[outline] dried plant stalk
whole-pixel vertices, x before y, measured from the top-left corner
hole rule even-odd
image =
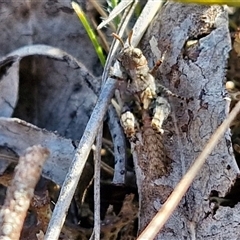
[[[5,201],[0,213],[0,238],[5,240],[9,239],[19,239],[22,227],[32,198],[34,193],[34,189],[38,181],[41,174],[43,165],[49,155],[49,150],[38,145],[27,149],[25,155],[20,157],[18,165],[16,166],[14,176],[11,185],[8,189]]]
[[[100,216],[100,179],[101,159],[101,155],[102,141],[103,125],[101,125],[99,131],[98,129],[98,134],[96,138],[96,149],[94,152],[94,239],[96,240],[100,240],[100,225],[101,221]]]

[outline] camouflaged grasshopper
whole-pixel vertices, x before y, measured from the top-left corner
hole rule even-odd
[[[183,98],[173,93],[160,84],[157,87],[154,74],[161,63],[160,61],[151,69],[149,68],[147,60],[140,49],[132,46],[131,43],[132,32],[129,33],[128,40],[128,45],[125,47],[123,40],[118,35],[114,34],[112,35],[121,42],[122,48],[117,56],[117,60],[119,61],[121,69],[126,86],[120,92],[122,98],[124,102],[124,106],[122,110],[121,121],[126,135],[130,138],[134,136],[136,130],[141,126],[147,126],[152,128],[158,133],[163,133],[162,125],[164,121],[168,116],[171,110],[170,105],[166,99],[167,98],[160,96],[163,94],[183,99]],[[141,115],[138,119],[135,117]],[[135,115],[134,112],[138,112]]]
[[[171,110],[170,105],[163,94],[177,97],[179,97],[161,85],[157,86],[154,74],[161,63],[160,61],[155,65],[153,69],[149,68],[147,60],[140,49],[136,48],[131,45],[131,32],[128,38],[128,45],[124,46],[122,39],[118,35],[114,34],[112,35],[121,42],[122,48],[117,56],[117,60],[119,61],[121,70],[122,71],[124,87],[119,89],[123,104],[121,118],[121,124],[131,144],[131,149],[134,154],[137,166],[141,166],[141,169],[150,173],[152,177],[157,178],[167,174],[170,170],[170,162],[166,155],[164,146],[163,131],[162,125],[169,115]]]

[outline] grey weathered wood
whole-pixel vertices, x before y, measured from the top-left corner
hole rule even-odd
[[[13,1],[10,5],[8,1],[3,0],[0,4],[1,11],[2,13],[0,17],[1,22],[0,31],[2,32],[0,41],[1,43],[0,56],[3,56],[14,50],[23,46],[35,44],[47,44],[62,49],[81,61],[92,72],[98,75],[101,74],[102,70],[100,64],[97,64],[98,60],[94,49],[85,30],[71,6],[71,1],[69,0],[54,1],[50,0],[42,1],[35,0],[31,1]],[[83,6],[85,1],[78,1]],[[37,62],[47,67],[46,63]],[[56,66],[52,66],[56,72]]]
[[[162,10],[149,29],[142,42],[142,47],[151,64],[157,60],[156,53],[160,52],[164,59],[159,71],[159,81],[175,93],[187,98],[194,97],[188,104],[177,99],[169,99],[172,107],[172,113],[165,126],[164,143],[167,155],[172,161],[172,169],[168,176],[153,181],[149,187],[144,185],[145,176],[136,173],[138,185],[143,185],[139,191],[141,208],[140,213],[140,229],[143,229],[161,206],[194,160],[199,154],[214,131],[227,116],[227,103],[224,98],[226,94],[224,87],[225,67],[231,45],[228,27],[228,17],[225,7],[217,6],[183,5],[179,3],[168,3]],[[212,190],[218,191],[220,197],[224,197],[236,178],[239,171],[232,153],[230,134],[228,130],[207,161],[178,207],[156,239],[220,239],[225,238],[236,239],[239,231],[239,204],[233,208],[220,206],[214,217],[209,204],[209,197]],[[149,42],[155,38],[158,49],[151,49]],[[197,40],[195,44],[187,48],[186,43],[192,39]],[[141,215],[144,211],[145,215]]]
[[[90,42],[85,30],[71,6],[71,0],[64,0],[59,2],[47,1],[41,2],[34,0],[29,2],[23,1],[14,1],[8,4],[8,1],[1,1],[0,6],[2,13],[0,17],[1,23],[0,29],[2,33],[0,39],[1,48],[0,53],[1,60],[10,53],[15,53],[22,58],[19,65],[19,77],[16,73],[14,84],[16,86],[14,90],[11,83],[11,94],[7,100],[13,107],[12,112],[10,108],[7,113],[3,113],[1,107],[0,116],[9,117],[14,109],[14,116],[23,119],[40,127],[53,131],[57,131],[61,135],[75,140],[80,139],[97,99],[96,94],[100,87],[100,83],[94,78],[92,72],[100,76],[102,69],[99,63],[94,49]],[[65,56],[60,62],[55,59],[49,59],[44,49],[38,45],[38,52],[31,52],[32,46],[36,44],[50,45],[63,51],[53,51],[49,49],[50,56],[55,54],[59,57],[60,52],[66,51],[81,63],[81,67],[76,65],[69,56]],[[19,52],[14,52],[16,49],[25,51],[25,53]],[[10,82],[10,76],[3,76],[8,78],[8,85]],[[18,90],[18,77],[20,82],[19,93]],[[42,56],[35,56],[42,52]],[[1,96],[3,91],[0,86]]]
[[[0,61],[0,65],[2,69],[2,74],[0,74],[0,116],[3,117],[10,117],[12,114],[16,105],[18,99],[19,75],[19,61],[18,61],[13,58],[8,58],[4,63]]]
[[[13,114],[18,117],[50,130],[55,131],[62,135],[75,140],[80,138],[88,120],[95,103],[97,97],[95,93],[99,87],[95,79],[89,72],[82,63],[66,52],[54,47],[46,45],[39,44],[27,46],[17,49],[0,59],[0,63],[1,69],[6,68],[6,73],[1,74],[0,87],[0,116],[9,117]],[[35,64],[37,59],[41,59],[40,62],[49,62],[49,67],[43,67],[40,63],[33,72],[31,68]],[[0,163],[0,173],[2,174],[10,163],[3,160]],[[24,134],[20,137],[28,139],[28,135],[21,131],[19,133]],[[59,67],[57,71],[52,68],[52,64]],[[59,184],[63,183],[64,175],[60,174],[62,179]],[[19,74],[20,76],[20,95],[18,88],[19,84]],[[66,175],[66,170],[69,166],[68,164],[64,172]],[[60,163],[56,166],[65,166]],[[16,107],[19,94],[20,98]],[[22,148],[20,143],[18,148]]]
[[[60,185],[62,185],[69,168],[72,159],[74,155],[75,149],[72,143],[71,139],[67,139],[46,130],[37,127],[22,120],[14,118],[0,118],[0,145],[2,149],[4,146],[13,151],[19,156],[22,155],[25,149],[36,144],[40,144],[43,146],[48,148],[50,152],[50,156],[48,160],[45,164],[43,168],[43,176],[51,180]],[[1,157],[1,151],[0,156],[1,164],[6,162],[7,166],[11,163],[5,160],[7,157]],[[13,161],[19,161],[17,159]]]

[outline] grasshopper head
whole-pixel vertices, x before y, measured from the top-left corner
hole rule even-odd
[[[135,48],[131,45],[132,31],[131,31],[128,37],[128,45],[126,46],[124,46],[124,42],[123,41],[117,34],[113,34],[114,37],[118,40],[119,40],[122,46],[122,48],[117,57],[117,59],[121,64],[124,69],[128,72],[143,67],[147,65],[147,61],[141,50],[139,48]]]

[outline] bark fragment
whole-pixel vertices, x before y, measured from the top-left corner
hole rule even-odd
[[[226,10],[221,6],[186,5],[178,3],[167,3],[153,23],[142,42],[142,48],[151,66],[160,57],[155,55],[158,51],[165,57],[159,71],[158,81],[176,94],[193,100],[187,103],[176,99],[169,98],[173,110],[164,127],[164,145],[168,158],[172,161],[170,175],[156,179],[149,171],[148,176],[141,171],[139,164],[136,168],[137,183],[139,188],[140,202],[140,231],[145,227],[161,206],[194,160],[199,154],[214,131],[226,117],[226,103],[224,98],[226,94],[224,87],[225,69],[229,51],[231,47]],[[235,181],[239,170],[233,157],[231,145],[227,144],[231,141],[229,130],[221,140],[188,191],[181,203],[156,239],[219,239],[224,236],[233,239],[237,239],[236,234],[239,230],[238,225],[235,221],[239,208],[237,204],[233,209],[220,207],[216,214],[224,214],[216,221],[209,202],[209,197],[212,191],[216,190],[220,197],[224,197]],[[158,42],[158,48],[153,50],[149,44],[153,38]],[[231,229],[224,224],[227,216],[226,211],[230,220]],[[193,44],[188,44],[191,40],[195,40]],[[146,179],[152,180],[146,183]],[[146,204],[144,200],[148,199]]]

